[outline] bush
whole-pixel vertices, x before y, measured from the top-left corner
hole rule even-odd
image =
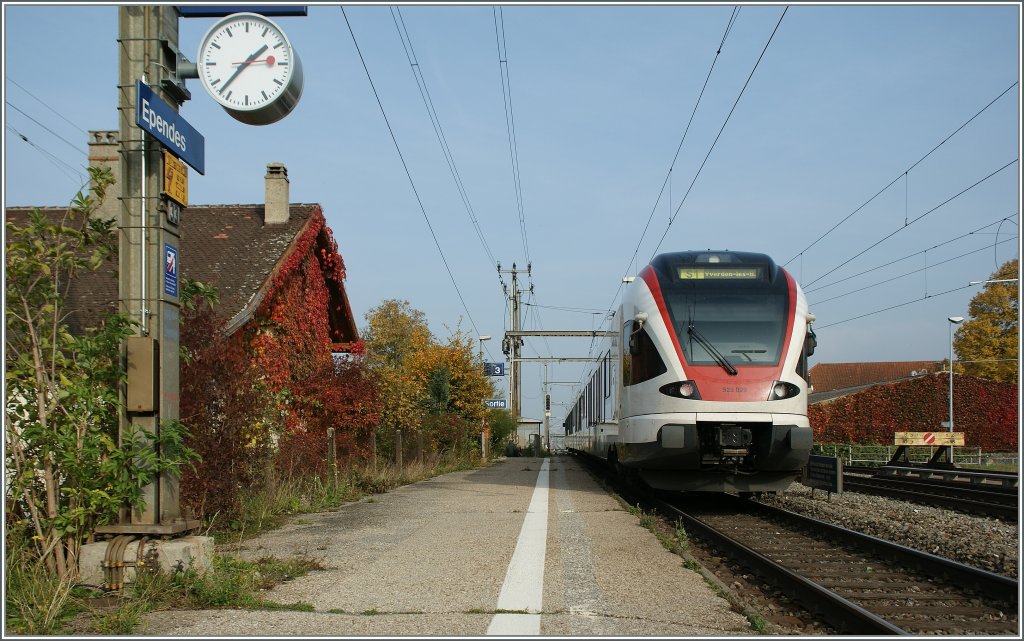
[[[892,444],[896,431],[941,431],[941,422],[949,420],[948,373],[938,373],[891,384],[876,386],[858,393],[809,406],[808,417],[814,432],[814,441],[863,444]],[[954,430],[965,433],[965,446],[991,451],[1017,449],[1018,386],[966,376],[957,375],[954,381]]]

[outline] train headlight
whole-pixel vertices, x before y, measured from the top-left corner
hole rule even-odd
[[[793,397],[799,394],[800,390],[796,385],[786,382],[778,381],[773,383],[772,390],[768,400],[779,400]]]
[[[689,400],[700,400],[701,398],[699,391],[695,382],[691,380],[684,380],[686,381],[675,382],[664,385],[658,389],[663,394],[674,397]]]

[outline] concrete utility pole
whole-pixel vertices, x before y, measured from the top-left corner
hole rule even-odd
[[[550,401],[548,385],[548,364],[544,363],[544,370],[543,394],[544,404],[544,417],[543,421],[544,435],[544,447],[550,450],[550,434],[549,429],[550,407]]]
[[[162,424],[179,418],[179,317],[177,249],[181,247],[178,225],[167,220],[159,207],[164,165],[162,148],[136,125],[136,82],[142,80],[167,102],[176,107],[189,95],[172,77],[177,67],[178,11],[174,5],[135,5],[119,7],[119,69],[118,92],[120,176],[116,176],[121,196],[119,216],[119,311],[140,322],[137,335],[129,338],[122,353],[128,364],[128,384],[121,390],[125,409],[120,416],[120,438],[131,429],[144,429],[159,436]],[[141,510],[122,510],[118,524],[97,528],[98,533],[171,535],[198,527],[199,521],[186,521],[181,513],[177,478],[165,472],[154,479],[143,491],[145,504]],[[174,271],[173,289],[166,282],[168,252],[173,252]]]
[[[511,364],[509,380],[510,392],[510,410],[513,417],[517,422],[521,417],[521,384],[519,355],[523,342],[519,336],[506,333],[506,337],[503,343],[503,351],[510,359]],[[511,270],[501,270],[499,263],[498,268],[499,274],[511,274],[512,280],[512,290],[510,295],[506,288],[506,295],[510,300],[510,326],[513,332],[519,332],[521,323],[520,314],[520,301],[521,293],[518,282],[518,271],[514,262]],[[530,274],[531,267],[528,263],[527,274]]]

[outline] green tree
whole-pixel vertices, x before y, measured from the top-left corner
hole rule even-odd
[[[991,276],[990,280],[1012,280],[1012,282],[990,282],[970,301],[969,310],[970,318],[957,329],[954,339],[954,348],[958,360],[963,362],[962,372],[969,375],[1004,382],[1017,383],[1019,379],[1018,345],[1019,339],[1019,260],[1013,259],[1005,263]]]
[[[451,388],[451,372],[447,366],[441,365],[430,371],[427,378],[427,394],[424,400],[424,407],[429,415],[439,415],[446,414],[452,409]]]
[[[517,427],[516,421],[508,410],[494,409],[489,409],[487,413],[487,422],[490,429],[490,451],[494,454],[498,454],[503,453],[504,448],[510,437],[515,431]]]
[[[6,222],[5,269],[5,401],[6,507],[9,514],[29,531],[37,554],[48,570],[60,577],[76,575],[78,548],[95,526],[111,521],[123,504],[142,505],[142,489],[158,471],[176,471],[179,464],[190,459],[190,452],[181,446],[182,426],[177,423],[161,428],[160,443],[148,445],[154,434],[126,432],[118,443],[119,387],[125,376],[120,357],[121,342],[133,332],[133,322],[121,315],[110,316],[98,329],[76,337],[68,329],[64,300],[79,273],[95,269],[116,252],[117,237],[113,222],[91,218],[113,180],[109,169],[88,169],[96,198],[78,193],[67,210],[54,217],[33,209],[24,225]]]

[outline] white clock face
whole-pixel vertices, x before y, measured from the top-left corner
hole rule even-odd
[[[302,89],[301,64],[283,31],[274,23],[261,15],[250,13],[239,13],[228,16],[211,27],[200,45],[198,64],[201,81],[208,93],[237,119],[253,124],[265,124],[278,120],[289,112],[297,102]]]

